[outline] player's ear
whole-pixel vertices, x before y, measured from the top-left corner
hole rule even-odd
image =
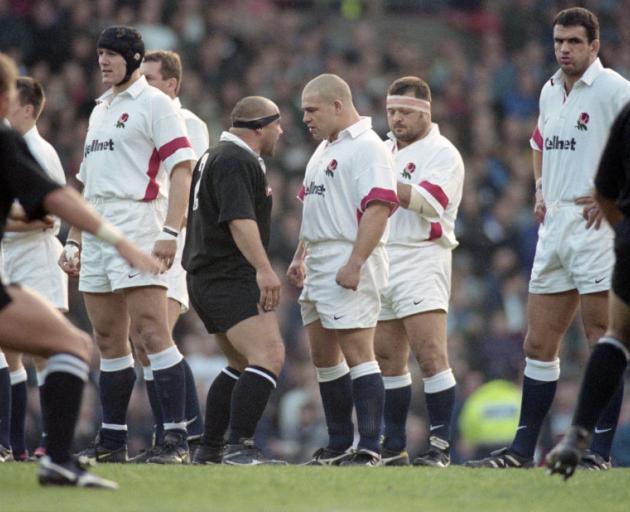
[[[593,55],[597,55],[599,53],[600,47],[600,40],[598,39],[594,39],[590,44],[591,48],[591,52]]]

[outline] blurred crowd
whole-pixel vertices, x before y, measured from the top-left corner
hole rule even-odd
[[[529,137],[536,123],[540,87],[555,70],[551,21],[559,9],[579,4],[598,14],[602,30],[601,60],[630,80],[630,1],[474,0],[102,0],[0,0],[0,49],[18,60],[22,72],[43,82],[48,101],[38,129],[58,150],[70,184],[79,168],[88,119],[94,101],[102,92],[94,45],[101,30],[114,23],[132,25],[142,32],[147,48],[178,50],[185,66],[180,101],[207,122],[213,142],[228,125],[229,114],[237,99],[252,94],[268,96],[280,106],[284,133],[275,158],[266,165],[274,199],[271,254],[279,275],[284,275],[297,241],[301,211],[297,195],[305,164],[315,145],[301,122],[300,95],[303,85],[320,72],[337,73],[350,84],[359,113],[372,116],[375,129],[384,137],[387,132],[384,103],[386,87],[397,77],[416,74],[429,82],[433,94],[432,113],[441,130],[461,151],[467,169],[457,227],[460,245],[454,252],[453,284],[449,320],[449,353],[458,384],[458,409],[463,409],[454,460],[468,457],[479,444],[493,444],[482,436],[466,399],[485,382],[500,384],[492,390],[513,420],[509,440],[516,425],[520,399],[517,385],[524,365],[521,346],[526,322],[527,285],[537,237],[532,210],[534,192]],[[288,357],[278,390],[257,433],[262,446],[273,455],[301,462],[327,439],[319,395],[296,300],[300,292],[286,284],[279,313]],[[563,374],[543,445],[549,445],[568,425],[588,349],[578,321],[567,336],[562,355]],[[201,398],[225,362],[193,311],[181,318],[174,334],[195,372]],[[132,453],[149,441],[151,420],[140,377],[129,416]],[[413,363],[414,403],[409,421],[409,452],[417,453],[427,437],[420,374]],[[93,436],[100,408],[94,387],[87,391],[80,430],[83,443]],[[71,319],[85,330],[90,330],[76,286],[71,282]],[[630,426],[619,431],[620,444],[629,442]],[[626,400],[622,422],[630,424],[630,400]],[[37,402],[33,388],[33,418]],[[502,444],[498,431],[493,440]]]

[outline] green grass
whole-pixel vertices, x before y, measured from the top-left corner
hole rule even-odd
[[[0,465],[0,511],[111,512],[141,511],[153,512],[250,511],[377,511],[451,511],[458,512],[481,511],[609,512],[630,510],[630,469],[616,469],[606,472],[580,472],[567,482],[547,476],[542,469],[526,470],[476,470],[454,467],[444,470],[420,468],[362,468],[282,467],[233,468],[224,466],[202,467],[174,467],[118,465],[101,465],[95,470],[98,474],[118,481],[121,488],[117,492],[93,490],[40,488],[36,482],[36,465],[8,463]]]

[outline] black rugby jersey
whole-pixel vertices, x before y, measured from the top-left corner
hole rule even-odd
[[[272,202],[271,191],[264,172],[256,157],[245,149],[230,141],[221,141],[205,153],[198,162],[193,175],[188,211],[188,221],[185,246],[182,261],[183,266],[190,274],[202,270],[218,277],[235,277],[254,274],[254,269],[244,257],[235,243],[229,228],[229,221],[240,219],[250,219],[257,222],[263,246],[267,250],[269,242]]]

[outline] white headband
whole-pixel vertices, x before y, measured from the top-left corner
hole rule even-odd
[[[387,109],[400,108],[409,109],[430,114],[431,110],[430,107],[431,103],[426,100],[409,96],[401,95],[387,95],[386,107]]]

